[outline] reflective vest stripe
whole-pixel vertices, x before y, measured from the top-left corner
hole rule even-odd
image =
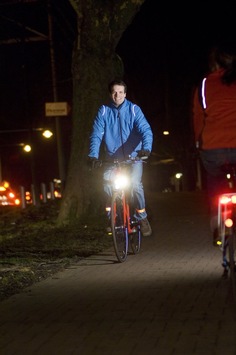
[[[206,109],[206,105],[207,107],[206,103],[205,88],[206,78],[204,78],[202,82],[201,93],[202,103],[203,109]]]

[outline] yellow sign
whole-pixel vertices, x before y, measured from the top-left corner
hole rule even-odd
[[[68,103],[66,102],[54,102],[50,103],[46,103],[45,106],[45,114],[47,117],[52,116],[67,116],[68,114]]]

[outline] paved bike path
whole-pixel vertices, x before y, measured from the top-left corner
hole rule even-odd
[[[112,249],[85,259],[48,279],[34,285],[0,303],[0,355],[121,355],[232,355],[236,355],[236,311],[228,290],[227,281],[221,279],[220,251],[212,245],[211,235],[209,231],[207,211],[204,205],[204,198],[201,193],[151,193],[147,197],[150,217],[153,230],[153,237],[144,238],[140,255],[129,255],[125,263],[117,263]]]

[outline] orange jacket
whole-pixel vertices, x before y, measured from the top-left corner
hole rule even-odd
[[[201,135],[201,148],[205,149],[232,148],[236,148],[236,83],[229,85],[222,84],[221,77],[223,73],[223,68],[211,73],[206,77],[205,86],[196,89],[194,94],[193,105],[193,123],[195,138],[195,142],[199,141]],[[203,109],[204,99],[205,101],[205,109]]]

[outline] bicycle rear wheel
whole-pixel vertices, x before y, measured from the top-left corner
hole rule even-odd
[[[126,260],[128,252],[128,234],[127,229],[126,222],[124,219],[124,202],[122,197],[120,193],[114,193],[112,197],[111,210],[111,222],[113,241],[115,252],[116,255],[119,262],[123,262]]]
[[[228,236],[228,242],[229,262],[230,278],[232,291],[233,297],[236,301],[236,268],[235,264],[236,252],[236,235],[234,230],[230,236]]]
[[[141,235],[140,224],[139,226],[138,222],[135,222],[133,225],[132,223],[133,231],[129,236],[129,239],[131,247],[132,250],[134,254],[138,254],[140,252],[141,244]]]

